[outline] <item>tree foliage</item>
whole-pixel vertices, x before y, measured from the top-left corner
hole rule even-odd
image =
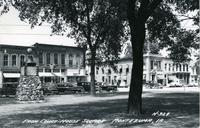
[[[115,1],[105,0],[44,0],[40,1],[36,0],[19,0],[21,1],[16,0],[12,5],[20,12],[19,16],[22,21],[28,21],[32,28],[36,25],[41,25],[46,22],[51,24],[52,32],[54,34],[59,34],[64,35],[69,29],[68,37],[75,39],[78,46],[88,49],[91,54],[90,58],[91,62],[91,75],[92,89],[92,93],[94,93],[95,63],[97,57],[104,60],[116,60],[121,50],[121,42],[123,42],[124,32],[124,23],[117,8],[118,7]]]

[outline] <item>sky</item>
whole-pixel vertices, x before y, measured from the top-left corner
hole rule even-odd
[[[65,36],[55,36],[57,35],[50,36],[51,32],[51,30],[50,25],[46,24],[42,26],[37,26],[32,29],[31,28],[29,24],[21,21],[18,16],[19,12],[13,8],[11,7],[10,11],[7,13],[0,16],[0,44],[17,45],[28,46],[32,45],[37,42],[37,43],[50,44],[62,45],[69,46],[77,46],[74,44],[75,40]],[[182,27],[189,29],[196,29],[191,25],[193,21],[189,20],[187,21],[182,22]],[[165,50],[167,49],[162,49],[160,53],[164,56],[166,56],[170,53]],[[196,13],[191,13],[187,15],[193,15]]]
[[[35,42],[46,44],[53,44],[69,46],[75,46],[74,42],[76,42],[74,40],[65,36],[55,36],[57,35],[50,36],[51,32],[51,30],[50,25],[38,26],[32,29],[28,23],[22,22],[18,16],[19,12],[16,10],[12,8],[11,8],[9,12],[0,16],[0,44],[18,45],[27,46],[33,45]]]

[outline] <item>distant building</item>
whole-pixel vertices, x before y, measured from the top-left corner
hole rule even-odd
[[[199,72],[199,70],[198,66],[192,66],[192,62],[180,63],[173,62],[171,59],[164,57],[159,54],[154,54],[148,53],[143,55],[144,59],[143,64],[144,62],[143,69],[143,82],[146,83],[160,83],[164,85],[166,85],[171,82],[174,81],[182,81],[182,83],[187,84],[193,84],[198,85],[198,79],[197,68]],[[132,59],[130,56],[126,56],[122,58],[121,58],[117,64],[114,66],[116,66],[116,70],[115,70],[109,66],[96,66],[95,78],[97,82],[100,82],[107,83],[107,85],[113,85],[124,86],[128,86],[130,85],[132,66]],[[88,75],[90,71],[90,68],[87,69]]]
[[[86,80],[85,69],[85,53],[84,49],[76,47],[67,46],[55,45],[41,44],[37,43],[32,46],[26,46],[4,45],[0,45],[0,87],[1,89],[4,85],[8,85],[6,83],[18,82],[18,81],[20,77],[20,68],[27,60],[28,55],[37,64],[39,72],[39,76],[41,80],[43,83],[52,82],[58,83],[61,82],[71,82],[84,81]],[[28,54],[27,49],[32,49],[32,50],[31,54]]]

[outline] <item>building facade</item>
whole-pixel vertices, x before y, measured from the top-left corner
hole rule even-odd
[[[33,46],[24,46],[0,45],[0,88],[2,88],[4,84],[12,82],[18,82],[18,81],[20,77],[20,72],[21,68],[25,62],[26,62],[28,57],[32,59],[36,64],[38,66],[39,74],[42,83],[55,82],[53,83],[68,82],[86,81],[85,68],[85,52],[82,48],[67,46],[52,45],[35,43]],[[31,49],[32,52],[30,53],[27,52],[27,49]]]
[[[143,82],[146,83],[159,83],[163,85],[167,85],[169,83],[174,81],[177,82],[181,81],[183,84],[187,84],[198,85],[198,80],[199,74],[198,76],[199,69],[199,65],[196,64],[196,66],[192,65],[192,62],[181,63],[177,63],[168,58],[164,57],[159,54],[155,54],[147,53],[148,54],[144,54],[143,64]],[[109,66],[100,66],[96,67],[95,77],[97,82],[102,82],[107,84],[108,85],[128,86],[130,85],[132,66],[132,58],[130,57],[124,57],[115,65],[116,69],[115,70]],[[89,75],[90,70],[88,67],[88,73]]]

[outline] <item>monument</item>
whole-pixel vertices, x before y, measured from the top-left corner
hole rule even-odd
[[[18,101],[40,101],[44,100],[44,97],[42,89],[41,82],[38,75],[38,72],[36,64],[33,60],[33,56],[29,55],[32,53],[32,49],[30,48],[27,49],[28,54],[28,58],[24,65],[21,68],[21,74],[19,84],[17,88],[16,95]]]

